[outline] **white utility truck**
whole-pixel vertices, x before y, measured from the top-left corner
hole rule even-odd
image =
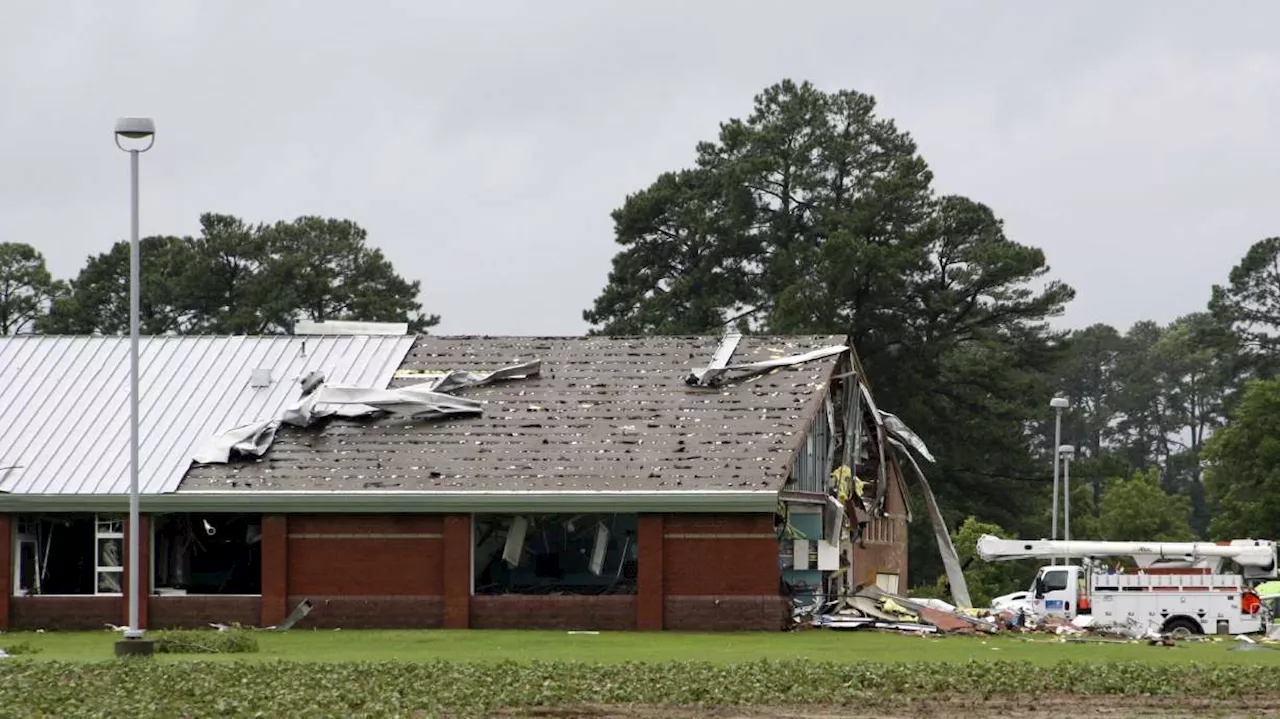
[[[1221,544],[1209,542],[1136,542],[1003,539],[986,534],[977,541],[977,553],[984,561],[1005,561],[1027,559],[1064,560],[1060,563],[1040,567],[1026,598],[1034,615],[1074,618],[1091,614],[1091,627],[1137,627],[1166,633],[1199,634],[1245,634],[1265,631],[1268,615],[1252,587],[1261,581],[1277,578],[1276,543],[1264,540],[1234,540]],[[1127,571],[1099,560],[1104,557],[1130,557],[1137,567]],[[1222,573],[1225,559],[1237,566],[1239,574]],[[1065,563],[1072,558],[1082,560],[1080,565]]]

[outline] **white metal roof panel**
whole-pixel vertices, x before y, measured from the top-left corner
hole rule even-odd
[[[273,418],[300,396],[299,378],[318,369],[330,384],[386,388],[414,342],[414,336],[188,336],[142,338],[140,354],[140,492],[147,494],[173,492],[182,479],[198,446],[218,432],[251,422]],[[129,488],[129,337],[69,336],[0,337],[0,492],[31,494],[124,494]],[[253,370],[270,369],[271,383],[265,387],[252,387]]]

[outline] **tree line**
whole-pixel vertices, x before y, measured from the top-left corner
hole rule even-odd
[[[924,437],[939,462],[926,467],[962,554],[981,531],[1031,537],[1049,536],[1054,418],[1047,401],[1057,393],[1070,398],[1062,440],[1079,448],[1073,465],[1072,536],[1117,539],[1280,537],[1280,425],[1280,237],[1259,241],[1220,284],[1206,288],[1204,309],[1166,324],[1147,320],[1122,329],[1102,324],[1070,331],[1050,327],[1076,293],[1053,276],[1042,249],[1009,236],[995,211],[975,198],[935,193],[932,174],[910,134],[877,113],[874,97],[852,90],[828,91],[787,79],[758,93],[749,116],[724,121],[715,137],[695,145],[689,166],[662,173],[612,212],[617,253],[600,293],[583,314],[593,334],[629,335],[719,333],[731,322],[747,333],[850,335],[878,400]],[[403,279],[354,222],[313,217],[253,227],[231,216],[206,214],[197,237],[151,237],[143,240],[143,331],[150,333],[280,333],[300,318],[408,321],[420,332],[439,322],[418,304],[419,283]],[[38,252],[26,245],[0,245],[0,332],[127,332],[128,245],[120,242],[66,282],[52,278]],[[918,520],[912,529],[912,577],[925,586],[942,573],[926,526]]]
[[[751,114],[723,122],[716,138],[696,144],[689,167],[662,174],[612,213],[618,250],[606,286],[583,316],[599,334],[714,333],[734,318],[745,332],[850,334],[880,404],[898,414],[922,436],[938,459],[933,486],[959,545],[971,544],[982,531],[1029,538],[1050,536],[1053,418],[1048,399],[1061,393],[1073,402],[1064,419],[1063,442],[1080,448],[1072,467],[1072,537],[1118,539],[1280,537],[1280,491],[1280,415],[1280,385],[1273,385],[1280,334],[1280,238],[1259,241],[1219,286],[1205,287],[1205,309],[1165,324],[1146,320],[1123,330],[1102,324],[1067,332],[1049,326],[1074,297],[1074,289],[1053,278],[1042,250],[1009,237],[996,213],[977,199],[933,192],[931,172],[911,136],[877,113],[874,97],[854,91],[823,92],[808,83],[780,82],[756,96]],[[942,574],[927,526],[917,521],[912,530],[912,575],[919,586]]]
[[[419,298],[420,282],[403,279],[381,251],[368,245],[366,231],[353,221],[307,216],[288,222],[251,225],[233,216],[209,213],[200,216],[200,232],[196,237],[156,236],[140,238],[141,264],[140,332],[147,334],[287,334],[298,319],[408,322],[414,331],[424,331],[440,322],[438,316],[423,313]],[[120,334],[129,332],[130,243],[121,240],[104,253],[90,257],[74,279],[54,279],[42,254],[27,243],[0,243],[0,335],[34,332],[49,334]]]

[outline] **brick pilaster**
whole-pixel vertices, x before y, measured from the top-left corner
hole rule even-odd
[[[14,520],[12,515],[0,514],[0,630],[7,630],[10,626],[10,598],[13,593],[11,582],[13,574],[12,560],[13,556],[13,535],[15,530],[13,524]]]
[[[664,626],[664,606],[663,567],[664,527],[663,514],[641,514],[638,518],[638,588],[636,625],[638,630],[662,630]]]
[[[445,515],[443,522],[444,555],[443,559],[444,589],[444,611],[443,626],[447,629],[465,629],[470,627],[470,606],[472,590],[472,517],[468,515]]]
[[[261,520],[261,623],[262,627],[279,625],[288,616],[288,519],[286,515],[264,515]]]

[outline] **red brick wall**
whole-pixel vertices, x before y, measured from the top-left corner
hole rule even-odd
[[[664,626],[664,606],[665,596],[663,584],[664,548],[664,519],[662,514],[641,514],[638,518],[637,536],[639,561],[638,570],[638,586],[636,628],[645,631],[662,630]]]
[[[667,514],[663,520],[662,583],[664,594],[664,628],[690,630],[721,630],[778,629],[782,626],[784,603],[779,593],[780,576],[778,543],[772,514]],[[639,558],[643,567],[646,556],[642,553]]]
[[[210,622],[276,625],[305,597],[314,605],[302,627],[440,627],[656,630],[778,629],[787,608],[779,596],[778,552],[771,514],[647,514],[639,516],[639,592],[629,596],[471,596],[472,531],[470,515],[267,515],[262,518],[262,597],[152,596],[140,608],[146,627],[206,626]],[[121,597],[11,597],[11,520],[0,514],[0,623],[19,628],[95,629],[127,621],[127,604]],[[144,566],[150,566],[150,542],[141,545]],[[902,552],[905,579],[905,546]]]
[[[261,615],[261,598],[252,596],[175,595],[171,596],[151,596],[147,602],[149,623],[145,626],[150,629],[185,628],[207,628],[210,623],[230,624],[237,623],[247,626],[258,626]]]
[[[446,515],[443,519],[443,556],[441,563],[444,600],[443,615],[443,626],[452,629],[464,629],[470,626],[470,610],[472,598],[473,544],[472,519],[470,515]]]
[[[262,572],[261,589],[261,626],[275,626],[282,622],[290,611],[287,605],[288,593],[288,518],[283,515],[264,515],[261,519],[261,568]]]
[[[637,622],[637,598],[631,595],[585,596],[540,596],[518,595],[486,596],[474,596],[471,601],[471,627],[477,629],[533,629],[626,631],[635,629]]]
[[[298,627],[399,628],[442,626],[444,619],[445,526],[448,518],[437,515],[290,515],[286,523],[284,561],[288,582],[282,589],[284,611],[287,615],[302,599],[310,599],[314,608]],[[466,541],[460,549],[463,568],[470,559],[470,516],[462,516]],[[468,568],[465,582],[471,580]],[[469,583],[462,588],[469,593]]]
[[[899,578],[899,591],[905,593],[908,588],[908,531],[905,502],[900,489],[900,483],[893,478],[899,469],[892,464],[889,468],[891,479],[886,497],[885,508],[889,516],[875,518],[864,527],[862,536],[854,546],[854,576],[855,586],[860,587],[875,584],[877,573],[897,574]]]
[[[391,629],[424,629],[442,627],[444,619],[444,599],[437,596],[334,596],[294,595],[287,598],[290,610],[304,599],[309,599],[313,606],[311,612],[296,626],[300,628]]]
[[[697,596],[671,596],[665,600],[666,617],[666,629],[680,631],[744,631],[755,630],[776,631],[788,626],[790,617],[790,604],[781,596]]]
[[[346,596],[439,596],[443,594],[443,538],[441,517],[434,515],[330,516],[322,515],[290,515],[288,522],[288,589],[290,595]]]
[[[693,515],[669,514],[664,518],[663,583],[666,596],[778,595],[780,578],[778,542],[773,524],[773,514]]]
[[[42,596],[12,597],[11,602],[11,625],[12,629],[100,630],[108,624],[120,625],[123,598],[118,596],[86,596]]]
[[[13,573],[12,561],[13,553],[12,537],[15,530],[11,515],[0,514],[0,631],[8,629],[10,622],[10,603],[13,590],[11,584]]]

